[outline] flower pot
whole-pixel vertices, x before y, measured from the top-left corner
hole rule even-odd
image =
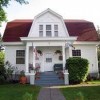
[[[22,84],[26,84],[27,82],[27,77],[23,76],[21,77],[20,78],[20,83]]]

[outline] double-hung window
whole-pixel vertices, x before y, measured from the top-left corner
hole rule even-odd
[[[46,25],[46,35],[47,37],[51,37],[52,35],[51,25]]]
[[[72,56],[75,57],[81,57],[81,50],[72,50]]]
[[[16,50],[16,64],[25,64],[25,50]]]
[[[39,37],[43,37],[43,25],[39,25]]]
[[[54,25],[54,36],[57,37],[58,37],[58,25]]]

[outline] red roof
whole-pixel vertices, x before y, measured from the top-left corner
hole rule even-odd
[[[99,40],[98,37],[96,30],[92,22],[87,21],[83,20],[64,20],[66,27],[70,36],[78,36],[77,41],[97,41]],[[15,21],[8,22],[4,33],[3,40],[5,42],[15,42],[20,41],[20,37],[27,37],[32,24],[33,20],[13,20]]]

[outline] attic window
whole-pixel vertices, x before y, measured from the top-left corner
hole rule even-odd
[[[46,35],[47,37],[51,37],[51,25],[46,25]]]
[[[39,36],[42,37],[43,37],[43,25],[39,25]]]
[[[54,36],[57,37],[58,37],[58,25],[54,25]]]

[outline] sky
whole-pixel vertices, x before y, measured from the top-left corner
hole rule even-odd
[[[21,5],[13,0],[11,0],[10,5],[6,8],[4,8],[7,14],[7,18],[8,22],[16,19],[34,19],[35,16],[48,8],[49,8],[59,14],[65,19],[82,19],[93,22],[96,28],[98,27],[96,26],[100,26],[100,0],[26,0],[29,1],[29,4],[25,5]],[[5,27],[6,27],[6,23],[3,22],[2,25],[2,27],[0,27],[0,31],[3,35],[4,31]]]

